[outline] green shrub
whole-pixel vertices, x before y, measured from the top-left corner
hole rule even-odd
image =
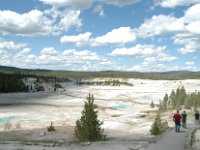
[[[165,131],[168,127],[168,122],[165,120],[161,120],[160,115],[159,113],[158,113],[151,127],[150,131],[152,135],[158,135]]]
[[[51,124],[48,128],[47,126],[47,131],[50,132],[51,132],[55,131],[55,127],[53,126],[53,122],[51,122]]]

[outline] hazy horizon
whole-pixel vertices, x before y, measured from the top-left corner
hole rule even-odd
[[[198,71],[182,70],[177,70],[161,71],[148,71],[144,72],[140,71],[134,71],[118,70],[82,70],[84,71],[78,70],[65,70],[59,69],[61,70],[55,69],[47,69],[43,68],[45,69],[35,68],[30,68],[32,69],[26,68],[22,68],[10,66],[0,66],[0,67],[11,68],[19,69],[28,70],[37,70],[52,71],[65,71],[63,72],[67,71],[71,72],[69,71],[76,72],[131,72],[146,73],[161,73],[176,72],[200,72]]]

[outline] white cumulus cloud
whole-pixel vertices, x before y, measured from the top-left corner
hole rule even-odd
[[[92,46],[106,45],[111,44],[116,44],[120,45],[122,44],[122,45],[126,43],[132,42],[136,40],[136,35],[134,31],[129,27],[119,27],[121,28],[114,29],[106,34],[102,36],[97,37],[91,41],[94,41],[92,42]]]
[[[151,18],[147,20],[137,29],[136,30],[138,34],[138,36],[143,38],[152,37],[158,35],[173,33],[178,32],[184,31],[184,25],[183,20],[182,18],[178,19],[176,17],[172,16],[158,15],[159,16],[154,16]]]
[[[58,33],[62,31],[68,31],[69,28],[73,26],[77,28],[79,28],[82,24],[82,22],[80,18],[80,11],[78,10],[66,10],[62,12],[59,11],[54,8],[43,12],[39,10],[31,10],[30,12],[24,13],[21,14],[13,11],[8,10],[2,11],[0,9],[0,33],[5,34],[10,34],[28,36],[33,36],[42,35],[53,34]],[[55,22],[58,21],[59,23]]]
[[[92,34],[91,32],[81,33],[83,34],[69,36],[65,36],[61,37],[60,42],[63,43],[73,43],[77,45],[77,46],[86,45],[94,46],[111,45],[109,44],[119,46],[132,42],[134,42],[136,39],[136,35],[134,31],[129,27],[119,27],[121,28],[114,29],[111,31],[105,34],[106,35],[99,36],[95,38],[90,38]]]
[[[199,30],[200,22],[200,4],[196,4],[192,6],[185,11],[185,15],[182,17],[184,21],[185,25],[185,31],[182,33],[178,33],[173,37],[174,41],[175,44],[179,45],[183,45],[184,46],[178,49],[181,53],[185,54],[189,53],[193,53],[200,49],[200,28]]]
[[[33,10],[27,13],[21,14],[11,11],[8,10],[4,11],[0,11],[0,32],[4,34],[8,34],[8,33],[12,34],[23,35],[36,35],[45,34],[51,32],[51,28],[52,24],[51,20],[44,16],[43,12],[42,12],[38,10]]]
[[[53,55],[51,56],[58,54],[58,52],[52,47],[45,47],[47,48],[43,48],[41,51],[41,55],[45,55],[49,56]]]
[[[189,61],[185,63],[187,66],[186,68],[191,71],[196,71],[198,69],[195,67],[195,63],[193,61]]]
[[[80,46],[90,44],[90,36],[93,34],[89,32],[85,32],[87,33],[80,34],[76,36],[72,35],[74,36],[63,36],[60,40],[61,43],[74,43],[78,46]]]
[[[52,5],[57,7],[61,7],[66,6],[78,9],[87,8],[91,6],[91,4],[95,1],[93,0],[38,0],[46,4]]]
[[[61,19],[59,25],[59,30],[63,30],[68,31],[68,29],[72,26],[76,26],[74,27],[80,28],[82,26],[82,22],[80,18],[79,19],[80,14],[80,10],[69,10],[71,11],[67,11],[66,14],[65,12]]]
[[[102,56],[99,55],[95,52],[88,50],[84,50],[68,49],[63,51],[59,51],[57,50],[53,47],[46,47],[42,49],[38,55],[34,54],[26,45],[20,43],[16,43],[12,41],[1,41],[0,43],[0,65],[13,66],[23,68],[42,69],[47,68],[45,69],[66,70],[105,70],[109,68],[114,68],[115,63]],[[2,51],[7,50],[3,53],[1,53]]]
[[[141,72],[148,71],[166,71],[169,69],[170,71],[170,68],[168,68],[162,63],[169,63],[179,58],[176,57],[166,53],[165,50],[166,50],[166,46],[163,46],[157,47],[153,45],[143,45],[137,44],[136,46],[129,48],[117,48],[113,50],[111,54],[112,56],[129,57],[142,58],[144,59],[142,63],[140,64],[135,65],[131,68],[127,70],[134,71],[143,71]]]
[[[185,18],[185,22],[189,23],[195,21],[199,21],[200,19],[200,14],[199,16],[200,12],[200,4],[197,4],[190,7],[190,8],[186,10],[184,17]]]
[[[118,48],[114,49],[111,53],[112,56],[134,56],[132,57],[141,56],[141,57],[148,56],[156,55],[158,54],[165,50],[166,48],[165,46],[161,47],[156,47],[153,45],[143,45],[137,44],[136,46],[128,48],[122,47],[124,48]]]
[[[38,0],[46,4],[51,5],[58,7],[69,7],[77,9],[82,9],[89,8],[93,3],[97,1],[98,0]],[[141,1],[142,0],[99,0],[98,2],[102,4],[108,4],[121,7],[128,5],[134,4]]]
[[[140,0],[99,0],[102,1],[104,3],[113,5],[123,7],[121,6],[129,5],[142,1]]]
[[[170,35],[174,41],[174,44],[183,46],[178,48],[177,48],[181,53],[185,54],[189,53],[193,53],[199,50],[200,50],[200,27],[199,29],[200,23],[200,5],[199,3],[195,4],[194,2],[194,5],[193,5],[187,9],[182,17],[178,18],[172,15],[167,16],[165,15],[155,15],[153,16],[149,19],[145,20],[143,24],[142,24],[137,28],[134,29],[137,34],[137,37],[142,38],[147,38],[151,37],[154,38],[155,36],[166,35]]]
[[[148,57],[147,56],[144,60],[144,62],[150,64],[160,62],[171,62],[177,59],[177,57],[169,55],[170,54],[160,53],[154,56]]]
[[[26,44],[21,43],[19,44],[12,41],[0,41],[0,53],[8,53],[12,51],[15,51],[25,48]]]
[[[178,34],[174,36],[174,43],[179,45],[183,45],[183,47],[179,49],[178,50],[182,53],[184,54],[191,53],[195,52],[200,49],[200,35],[196,34],[186,33],[182,34]]]
[[[188,62],[187,62],[184,64],[191,66],[195,65],[194,64],[194,62],[192,61]]]
[[[93,9],[93,12],[96,13],[97,13],[101,16],[102,16],[106,15],[104,13],[103,6],[99,4],[100,5],[96,5]]]
[[[157,6],[158,5],[159,5],[165,8],[173,8],[179,6],[187,6],[192,4],[199,3],[200,1],[200,0],[155,0]]]

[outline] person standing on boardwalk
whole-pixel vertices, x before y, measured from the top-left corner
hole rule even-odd
[[[178,109],[177,112],[174,114],[173,119],[174,123],[175,121],[175,132],[180,132],[181,120],[181,114],[180,116]]]
[[[182,127],[185,128],[186,128],[186,124],[187,116],[186,111],[183,111],[182,116]]]
[[[198,111],[196,111],[195,115],[194,113],[195,121],[195,125],[198,126],[199,126],[199,121],[200,115]]]

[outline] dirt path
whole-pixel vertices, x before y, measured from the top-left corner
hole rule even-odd
[[[74,143],[70,143],[59,146],[55,145],[55,147],[52,145],[55,143],[47,143],[31,144],[33,143],[27,144],[21,144],[21,142],[9,141],[4,141],[0,142],[0,150],[37,150],[67,150],[103,150],[101,149],[108,150],[114,150],[118,149],[123,150],[170,150],[185,150],[185,147],[186,139],[188,139],[188,136],[191,130],[191,128],[187,128],[189,129],[181,129],[181,133],[175,133],[174,129],[171,130],[165,134],[162,135],[156,142],[149,145],[148,146],[148,142],[142,142],[136,141],[138,142],[130,141],[115,141],[99,142],[95,142],[88,145],[83,145]]]
[[[174,129],[171,130],[167,133],[163,135],[162,136],[159,140],[155,143],[150,144],[148,147],[143,149],[144,150],[185,150],[185,146],[187,135],[189,131],[192,128],[184,129],[182,128],[180,132],[178,133],[175,132]]]

